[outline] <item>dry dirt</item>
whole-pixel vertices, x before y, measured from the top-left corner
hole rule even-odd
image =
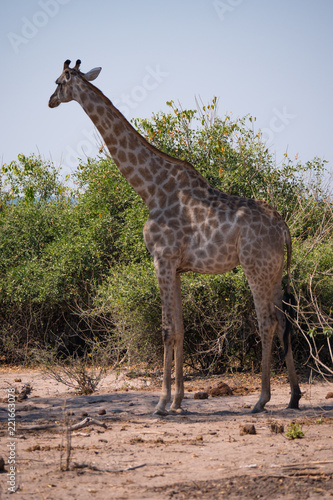
[[[333,399],[325,397],[332,391],[332,384],[322,382],[302,383],[303,396],[300,403],[300,411],[284,409],[289,399],[289,387],[285,377],[272,378],[272,398],[265,413],[253,415],[249,412],[259,396],[260,379],[256,376],[213,377],[208,379],[189,377],[185,384],[186,398],[183,405],[186,414],[155,418],[153,411],[158,399],[160,379],[145,377],[131,378],[127,372],[109,374],[101,383],[97,392],[90,396],[77,396],[65,386],[34,370],[7,369],[0,371],[0,455],[5,461],[5,470],[0,475],[0,498],[9,498],[8,483],[8,457],[14,457],[16,468],[14,498],[23,499],[184,499],[259,498],[280,499],[333,498]],[[30,384],[33,390],[24,401],[15,403],[15,435],[10,437],[8,427],[8,389],[16,388],[20,392],[24,384]],[[71,424],[83,421],[86,415],[104,424],[106,429],[95,423],[71,432],[70,471],[60,471],[60,459],[62,455],[62,467],[66,466],[67,440],[64,428],[65,412]],[[216,387],[221,380],[233,389],[233,395],[194,400],[194,393]],[[300,424],[304,438],[291,440],[286,437],[287,428],[293,422]],[[28,430],[34,425],[58,423],[60,427],[53,429]],[[243,427],[255,425],[256,434],[244,434]],[[282,424],[285,432],[272,433],[271,426],[278,430]]]

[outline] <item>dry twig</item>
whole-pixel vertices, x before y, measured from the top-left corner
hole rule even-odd
[[[76,468],[80,469],[85,468],[87,468],[94,471],[110,473],[120,473],[129,471],[137,469],[146,466],[146,463],[135,466],[128,467],[124,469],[101,469],[93,465],[84,463],[82,464],[74,463],[73,466],[74,470]]]
[[[97,425],[102,427],[106,429],[107,425],[103,422],[101,422],[95,419],[90,417],[86,417],[83,421],[76,423],[69,427],[70,432],[71,431],[79,429],[86,427],[90,425]],[[31,431],[46,430],[55,429],[61,431],[63,430],[63,426],[55,423],[53,424],[44,424],[27,427],[20,427],[20,431],[25,431],[23,432]]]

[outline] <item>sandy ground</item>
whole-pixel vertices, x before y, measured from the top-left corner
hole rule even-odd
[[[189,377],[185,384],[186,396],[183,406],[186,411],[184,415],[152,416],[158,399],[160,379],[143,377],[132,378],[128,372],[110,373],[101,383],[96,393],[90,396],[77,396],[65,386],[35,370],[8,369],[0,371],[0,455],[4,460],[5,471],[0,474],[0,498],[9,498],[9,459],[15,459],[15,498],[22,499],[184,499],[259,498],[280,499],[333,498],[333,399],[325,397],[333,390],[332,384],[323,382],[301,383],[303,395],[300,404],[300,411],[284,409],[289,400],[289,386],[285,377],[273,378],[272,383],[272,398],[265,413],[253,415],[249,412],[259,396],[260,377],[239,376],[204,378]],[[15,431],[8,419],[8,388],[20,392],[24,384],[30,384],[33,390],[24,401],[15,403]],[[222,380],[235,390],[233,395],[194,400],[195,393],[218,385]],[[65,414],[72,425],[89,417],[105,425],[103,427],[93,422],[88,426],[71,432],[70,447],[64,429]],[[289,440],[285,433],[292,422],[300,424],[304,438]],[[56,423],[60,426],[54,429],[29,430],[32,426]],[[256,434],[244,434],[243,427],[249,424],[255,425]],[[65,468],[68,449],[70,470],[60,470],[60,461]],[[276,429],[284,425],[283,433],[272,432],[272,425]]]

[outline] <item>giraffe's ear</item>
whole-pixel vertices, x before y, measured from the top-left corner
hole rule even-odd
[[[101,67],[97,67],[84,74],[83,75],[86,80],[91,81],[96,79],[100,73],[102,69]]]

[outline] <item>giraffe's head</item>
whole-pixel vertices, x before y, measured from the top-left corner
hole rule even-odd
[[[82,73],[79,69],[81,61],[77,60],[74,68],[69,67],[71,61],[66,60],[64,64],[63,72],[56,81],[57,87],[55,91],[50,98],[49,103],[49,107],[52,108],[59,106],[60,103],[78,99],[77,98],[78,93],[82,87],[83,80],[91,81],[97,78],[101,70],[100,67],[92,69],[87,73]]]

